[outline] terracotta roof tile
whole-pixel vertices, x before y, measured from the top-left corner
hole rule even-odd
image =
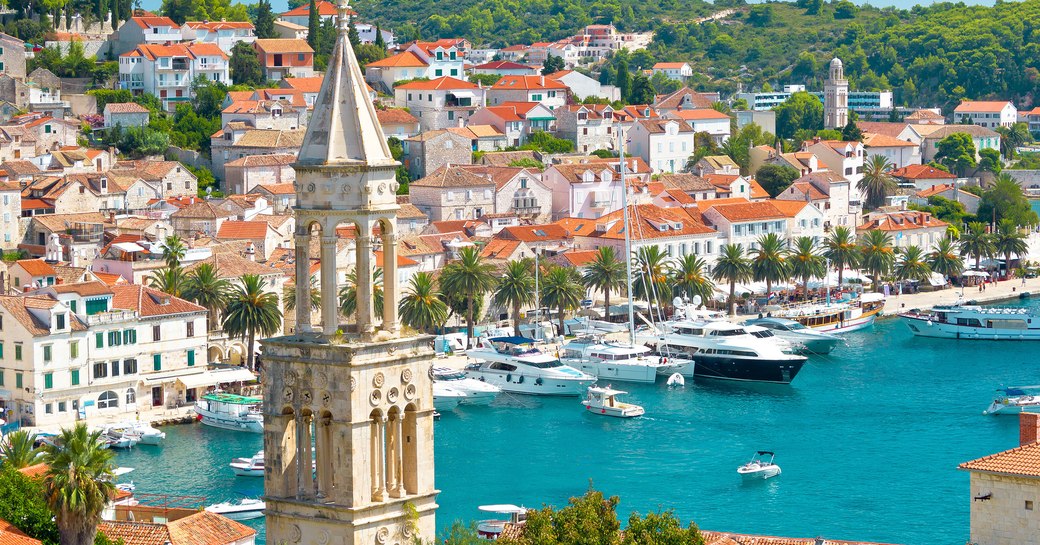
[[[153,316],[166,316],[178,314],[205,312],[205,308],[180,298],[169,295],[152,288],[134,284],[118,285],[109,286],[114,295],[112,302],[112,308],[138,311],[142,317]]]
[[[33,277],[42,276],[56,276],[56,272],[53,267],[42,259],[28,259],[24,260],[18,260],[15,264],[19,266]]]
[[[644,119],[638,120],[638,123],[651,134],[662,134],[666,132],[666,127],[671,123],[677,123],[679,132],[693,132],[693,128],[684,120],[666,119],[656,118],[654,119]]]
[[[427,63],[411,51],[407,51],[367,64],[366,69],[370,67],[383,68],[395,68],[422,67],[427,66]]]
[[[572,238],[570,232],[557,224],[545,224],[543,225],[513,226],[503,228],[501,232],[497,235],[498,238],[521,241],[526,243],[537,242],[558,241]]]
[[[418,123],[418,119],[406,110],[397,108],[390,108],[392,109],[376,110],[377,117],[379,124],[411,124]]]
[[[105,107],[105,111],[116,114],[143,113],[149,113],[148,109],[136,103],[129,102],[127,103],[108,103]]]
[[[566,85],[556,80],[542,76],[530,75],[509,75],[503,77],[490,88],[492,91],[501,90],[568,90]]]
[[[175,29],[180,28],[173,20],[168,17],[156,16],[144,16],[142,17],[133,17],[132,21],[142,28],[147,28],[167,26]]]
[[[222,223],[215,237],[218,239],[229,239],[233,240],[244,239],[254,240],[259,239],[264,239],[268,233],[269,225],[266,221],[245,221],[229,220]]]
[[[923,179],[955,179],[956,176],[948,172],[943,171],[929,165],[908,165],[908,166],[890,171],[890,175],[894,177],[910,180]]]
[[[225,167],[249,167],[272,166],[282,166],[291,165],[296,162],[296,156],[291,154],[270,154],[266,155],[253,155],[247,156],[225,163]],[[281,184],[284,185],[292,185],[290,184]]]
[[[495,185],[494,181],[463,168],[455,167],[450,167],[446,165],[439,168],[425,177],[411,183],[409,187],[481,187]]]
[[[42,322],[29,309],[50,309],[59,303],[54,298],[30,296],[0,296],[0,303],[32,336],[47,336],[51,334],[49,323]],[[69,326],[74,331],[83,331],[87,327],[77,318],[71,315]]]
[[[74,293],[83,296],[95,296],[100,295],[113,294],[113,292],[105,283],[96,281],[84,282],[54,285],[46,288],[48,290],[58,294],[69,293]]]
[[[419,80],[410,82],[397,86],[396,89],[417,90],[444,90],[467,89],[479,89],[478,85],[462,80],[448,76],[442,77],[430,80]]]
[[[219,253],[215,250],[212,256],[187,267],[185,272],[189,273],[203,263],[210,263],[221,278],[230,279],[238,278],[246,274],[267,275],[282,275],[281,271],[271,267],[254,262],[236,253]],[[312,255],[316,254],[312,250]]]
[[[257,188],[261,188],[274,195],[295,195],[295,188],[293,183],[284,183],[280,184],[258,184]]]
[[[315,93],[319,92],[322,83],[324,79],[323,77],[295,77],[293,78],[285,78],[279,83],[284,87],[286,87],[306,93]]]
[[[41,545],[42,542],[29,536],[17,528],[8,521],[0,519],[0,545]]]
[[[172,545],[225,545],[238,542],[256,534],[256,530],[223,516],[203,510],[189,516],[170,522],[166,524]],[[128,542],[126,545],[135,545]]]
[[[787,215],[779,209],[770,201],[716,204],[716,201],[704,201],[702,204],[706,210],[710,209],[714,209],[727,220],[736,222],[758,220],[787,218]]]
[[[182,218],[189,218],[212,219],[231,217],[232,213],[206,200],[201,200],[184,207],[172,214],[171,217]]]
[[[313,53],[314,51],[306,41],[301,39],[257,39],[254,43],[256,47],[265,53]]]
[[[917,147],[917,145],[911,142],[905,141],[898,138],[883,134],[865,132],[863,135],[863,143],[865,147]]]
[[[1040,443],[1032,443],[964,463],[957,467],[964,470],[1030,477],[1040,477]]]
[[[522,242],[518,240],[509,240],[494,238],[481,250],[481,257],[488,259],[497,259],[502,260],[510,258]]]
[[[928,228],[944,228],[950,225],[925,212],[909,210],[895,212],[879,213],[870,213],[863,224],[857,227],[857,231],[876,230],[895,232]]]
[[[963,101],[954,110],[955,113],[996,113],[1000,112],[1011,103],[1007,101]]]
[[[338,9],[333,3],[326,0],[319,0],[316,4],[319,15],[323,17],[334,16],[338,16]],[[292,10],[282,13],[280,17],[292,16],[297,17],[302,16],[306,16],[310,14],[309,3],[305,3]],[[356,15],[356,12],[348,9],[348,15]]]

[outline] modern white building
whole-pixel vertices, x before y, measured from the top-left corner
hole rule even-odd
[[[633,124],[627,135],[630,154],[641,158],[657,172],[675,173],[684,170],[688,160],[694,151],[695,132],[689,124],[682,120],[657,118],[640,120]]]
[[[184,38],[181,26],[168,17],[156,16],[133,17],[122,23],[116,31],[109,38],[113,55],[118,56],[131,51],[140,45],[150,44],[157,45],[182,42]]]
[[[652,73],[662,73],[670,79],[679,81],[683,81],[693,75],[693,70],[689,63],[683,62],[658,62],[652,68]]]
[[[508,102],[537,102],[552,110],[565,106],[567,102],[568,88],[564,83],[545,76],[505,76],[488,89],[487,96],[487,104],[492,107]]]
[[[724,144],[730,137],[731,129],[731,118],[726,114],[713,109],[708,109],[676,110],[668,112],[663,117],[685,121],[690,125],[695,133],[707,133],[716,145]]]
[[[227,85],[231,84],[227,55],[217,45],[209,43],[194,44],[154,45],[141,45],[119,57],[119,88],[129,90],[135,95],[147,93],[158,97],[166,110],[173,111],[177,105],[191,100],[191,82],[198,76]]]
[[[1009,127],[1018,121],[1018,110],[1010,101],[963,101],[954,110],[953,123],[968,123],[991,129],[999,127]]]
[[[410,113],[418,118],[421,130],[434,130],[465,126],[472,114],[485,105],[485,89],[473,83],[453,77],[446,76],[431,80],[410,82],[397,86],[394,91],[396,106],[407,109]]]
[[[255,29],[253,23],[240,21],[197,21],[193,22],[187,22],[183,25],[182,30],[185,40],[200,43],[211,43],[216,45],[229,56],[235,44],[242,42],[249,44],[256,40]]]

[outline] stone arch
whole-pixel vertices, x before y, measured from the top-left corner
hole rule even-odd
[[[398,308],[400,279],[398,275],[397,256],[398,258],[397,228],[396,221],[389,217],[378,217],[375,223],[379,230],[380,243],[382,254],[383,282],[383,293],[384,303],[381,314],[383,330],[396,334],[399,330],[398,321]]]
[[[372,485],[371,490],[372,502],[382,502],[386,496],[386,488],[385,484],[386,470],[384,463],[384,434],[386,419],[384,413],[377,408],[372,410],[369,416],[370,444],[370,453],[371,467],[370,476]]]
[[[415,402],[405,405],[402,424],[403,431],[402,450],[402,481],[405,493],[410,495],[418,493],[418,435],[419,431],[417,415],[418,407]]]
[[[245,365],[245,356],[247,349],[244,343],[240,341],[231,341],[227,349],[227,354],[226,361],[232,365]]]
[[[223,347],[215,344],[210,344],[207,348],[207,361],[211,364],[224,362],[228,357]]]

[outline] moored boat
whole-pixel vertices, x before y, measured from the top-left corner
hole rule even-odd
[[[1040,412],[1040,386],[1025,386],[1021,387],[1009,387],[998,390],[1003,393],[997,397],[983,413],[985,415],[1008,414],[1017,414],[1023,412]]]
[[[255,455],[250,458],[235,458],[229,465],[236,476],[259,477],[263,477],[265,468],[264,455],[264,451],[260,450]]]
[[[761,327],[772,331],[776,337],[787,340],[801,352],[822,355],[829,353],[843,340],[832,333],[821,330],[811,328],[797,321],[785,318],[769,317],[764,317],[745,321],[745,325],[752,325]]]
[[[583,372],[601,379],[607,379],[627,382],[654,383],[659,375],[669,376],[685,364],[690,362],[677,359],[658,356],[647,346],[636,344],[604,341],[593,336],[583,336],[562,345],[560,361]]]
[[[497,539],[501,534],[507,524],[521,524],[526,520],[527,508],[509,504],[497,504],[495,505],[485,505],[477,508],[483,512],[509,515],[509,520],[495,519],[490,519],[478,521],[476,525],[479,538],[491,540]]]
[[[439,383],[455,391],[460,392],[466,395],[459,402],[463,405],[489,405],[502,390],[498,387],[488,383],[468,377],[464,372],[444,367],[433,367],[433,379],[435,384]],[[435,402],[437,391],[435,390]]]
[[[948,306],[937,306],[929,311],[913,310],[900,315],[914,335],[926,337],[954,339],[979,340],[1022,340],[1035,341],[1040,340],[1040,316],[1031,312],[1027,309],[1014,307],[984,307],[970,304],[966,305],[955,304]]]
[[[623,391],[613,389],[609,386],[604,387],[590,386],[588,390],[586,399],[582,401],[582,404],[590,414],[594,414],[622,418],[636,417],[645,414],[644,408],[638,405],[622,402],[616,397],[628,393]]]
[[[781,474],[781,468],[774,463],[774,453],[770,451],[757,451],[749,462],[737,468],[737,473],[742,476],[745,480],[754,480],[767,479]]]
[[[826,303],[812,303],[770,310],[772,316],[793,320],[815,330],[834,333],[845,333],[864,329],[871,326],[884,308],[884,296],[879,293],[864,293],[852,301],[842,301]]]
[[[262,399],[258,398],[225,393],[211,393],[203,395],[196,403],[194,409],[199,419],[203,424],[219,428],[257,433],[263,433],[263,417],[260,410]]]
[[[258,499],[244,498],[237,501],[227,501],[205,507],[206,511],[222,515],[232,520],[237,520],[237,521],[254,519],[264,516],[265,502]]]
[[[534,395],[579,396],[585,394],[585,389],[596,381],[595,377],[561,363],[557,357],[543,352],[535,346],[532,339],[521,337],[482,338],[478,347],[467,351],[467,355],[478,362],[466,366],[466,375],[477,380],[482,380],[498,387],[507,392]]]
[[[451,411],[462,403],[467,396],[467,394],[451,387],[442,382],[433,382],[433,398],[435,411],[442,413],[446,411]]]

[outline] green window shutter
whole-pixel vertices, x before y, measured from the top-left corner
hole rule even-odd
[[[43,360],[46,362],[52,361],[52,348],[49,344],[43,347]]]
[[[162,358],[161,354],[153,354],[153,371],[161,371]]]
[[[70,344],[70,355],[72,359],[74,359],[78,357],[78,341],[72,341]]]
[[[99,332],[95,334],[96,340],[96,348],[103,348],[104,346],[104,337],[103,333]]]
[[[23,373],[18,372],[20,373],[16,373],[16,388],[20,388],[19,389],[23,387]]]
[[[71,386],[75,386],[79,385],[79,370],[72,370],[71,373]]]
[[[18,362],[22,360],[22,345],[18,344],[16,344],[15,349],[15,358]]]
[[[45,389],[52,389],[53,387],[53,373],[46,373],[44,376],[44,385]]]
[[[4,358],[3,357],[3,344],[4,343],[0,342],[0,359]]]
[[[4,386],[4,374],[5,374],[3,370],[0,370],[0,386]]]
[[[195,365],[195,351],[193,350],[188,350],[187,353],[187,365],[190,367]]]
[[[70,302],[70,308],[73,313],[77,313],[77,301],[74,300]]]

